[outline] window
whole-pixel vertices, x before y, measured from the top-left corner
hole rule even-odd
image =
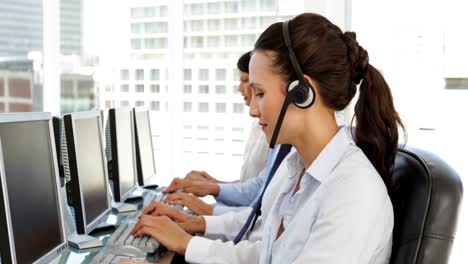
[[[144,39],[144,48],[147,49],[156,49],[156,40],[153,38],[146,38],[148,39]]]
[[[209,86],[207,85],[200,85],[199,88],[199,94],[208,94],[209,92]]]
[[[134,34],[138,34],[142,33],[143,29],[142,31],[142,24],[140,23],[132,23],[131,26],[131,33]]]
[[[229,2],[225,2],[224,5],[225,13],[238,13],[239,9],[239,3],[234,1],[227,1]]]
[[[136,49],[137,50],[142,48],[142,46],[141,39],[131,39],[131,45],[132,49]]]
[[[144,7],[144,17],[154,17],[156,13],[155,11],[155,7]]]
[[[204,46],[203,41],[203,37],[192,37],[191,40],[191,47],[194,48],[203,48]]]
[[[105,91],[107,92],[111,92],[109,93],[114,92],[114,87],[111,85],[105,85]]]
[[[130,9],[130,13],[131,17],[136,18],[147,17],[153,15],[154,15],[154,8],[153,10],[149,10],[152,8],[148,7],[138,7]]]
[[[216,85],[215,90],[217,95],[218,94],[225,94],[226,92],[226,86],[224,85]]]
[[[192,4],[191,7],[191,14],[194,15],[203,15],[205,11],[205,5],[203,4]]]
[[[150,73],[150,77],[152,81],[156,81],[159,80],[160,76],[160,74],[159,69],[152,69]]]
[[[209,73],[208,69],[199,69],[199,80],[204,81],[208,81],[209,77]]]
[[[142,69],[136,69],[135,72],[135,79],[139,81],[143,81],[144,79],[144,70]]]
[[[152,101],[151,104],[151,110],[155,111],[159,111],[160,109],[160,102],[158,101]]]
[[[252,10],[258,10],[257,3],[257,1],[246,0],[242,0],[244,1],[241,1],[242,11],[245,12],[252,12]]]
[[[184,80],[189,81],[187,80],[192,80],[192,69],[184,69]]]
[[[238,45],[238,37],[236,36],[225,36],[225,43],[226,47],[237,47]]]
[[[123,84],[125,85],[120,85],[120,92],[129,92],[129,85],[127,84]]]
[[[274,0],[261,0],[260,3],[260,8],[261,10],[270,11],[275,11],[277,7],[277,2]]]
[[[220,37],[216,36],[209,36],[207,39],[207,45],[208,47],[212,47],[215,48],[220,46]]]
[[[445,78],[445,88],[448,89],[464,89],[464,90],[468,89],[468,78]]]
[[[228,31],[237,30],[238,30],[238,19],[228,18],[230,19],[224,19],[224,29]]]
[[[120,80],[129,80],[129,70],[120,70]]]
[[[191,94],[192,92],[192,86],[190,85],[184,85],[184,94]]]
[[[144,86],[143,84],[139,84],[135,86],[135,91],[138,93],[143,93],[144,91]]]
[[[168,27],[167,22],[152,22],[150,23],[144,23],[144,32],[147,34],[163,33],[167,33],[168,29]]]
[[[167,17],[168,15],[168,7],[166,6],[158,6],[160,7],[156,8],[156,12],[157,16],[162,17]]]
[[[199,112],[200,112],[204,113],[209,112],[209,104],[206,102],[200,102],[199,105]]]
[[[215,2],[213,3],[208,3],[208,14],[217,14],[221,13],[222,9],[221,2]]]
[[[144,105],[144,101],[136,101],[136,105],[135,103],[136,107],[143,107]]]
[[[144,23],[144,32],[147,34],[157,33],[157,27],[156,23]]]
[[[216,103],[216,113],[225,113],[226,111],[226,104],[224,103]]]
[[[217,31],[221,29],[221,25],[220,20],[216,19],[214,20],[208,20],[208,30],[211,31]]]
[[[73,81],[69,80],[61,80],[61,96],[65,97],[66,98],[72,98],[74,97],[73,86]],[[3,90],[2,88],[2,92],[3,94]]]
[[[233,103],[233,113],[243,113],[244,109],[244,104],[240,103]]]
[[[194,32],[204,31],[204,25],[202,20],[194,20],[192,21],[191,22],[191,31]]]
[[[149,87],[151,87],[151,93],[160,93],[160,88],[159,84],[153,84]]]
[[[129,101],[121,101],[120,104],[121,107],[128,107],[129,105]]]
[[[168,42],[167,38],[158,38],[154,39],[155,41],[155,48],[162,49],[168,48],[167,47]]]
[[[222,81],[226,80],[226,70],[224,69],[216,69],[216,80],[218,81]]]
[[[192,102],[184,102],[183,108],[184,110],[184,112],[192,112]]]
[[[167,38],[148,38],[144,40],[145,48],[146,49],[163,49],[167,48]]]

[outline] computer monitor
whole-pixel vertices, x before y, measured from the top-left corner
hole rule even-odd
[[[59,194],[59,180],[56,155],[50,114],[44,113],[17,113],[13,114],[0,114],[0,138],[1,142],[0,175],[1,180],[0,207],[0,248],[2,263],[49,263],[67,248],[67,241],[61,204]]]
[[[61,122],[62,122],[61,118],[57,116],[53,116],[55,117],[52,117],[52,120],[54,135],[56,150],[56,152],[58,167],[60,179],[60,186],[63,187],[64,185],[64,171],[62,159],[61,149],[61,145],[62,135],[61,137],[62,131],[62,126]]]
[[[155,179],[154,178],[156,171],[153,148],[152,139],[152,135],[149,115],[149,111],[141,108],[134,108],[135,138],[136,162],[138,181],[139,186],[148,186],[157,187],[154,182],[150,181]]]
[[[133,192],[137,187],[137,180],[135,164],[134,132],[133,115],[132,108],[118,108],[116,109],[109,109],[108,120],[106,128],[106,150],[108,161],[108,169],[109,177],[112,182],[112,187],[115,202],[122,202],[131,197]]]
[[[90,111],[68,114],[63,116],[64,134],[62,145],[63,151],[63,160],[65,175],[65,184],[68,200],[68,204],[71,208],[77,230],[77,234],[88,234],[101,223],[106,221],[111,210],[111,203],[109,197],[108,187],[108,182],[102,133],[101,118],[100,111]]]

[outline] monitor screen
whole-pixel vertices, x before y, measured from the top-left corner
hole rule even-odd
[[[4,161],[4,166],[10,204],[12,228],[17,259],[17,263],[31,263],[37,260],[64,242],[56,182],[52,156],[51,139],[48,120],[36,121],[10,123],[0,123],[0,136],[2,140],[2,146]]]
[[[148,179],[155,174],[155,169],[153,155],[152,143],[149,119],[149,113],[146,111],[142,112],[136,111],[135,113],[137,130],[139,151],[140,151],[140,157],[143,176],[144,179]]]
[[[108,205],[104,166],[101,138],[99,129],[100,123],[97,117],[85,118],[75,119],[75,143],[76,145],[78,172],[83,199],[87,226],[108,209]]]
[[[135,187],[137,181],[136,176],[136,172],[134,168],[135,160],[134,160],[132,132],[132,122],[133,114],[130,110],[128,111],[115,111],[116,121],[116,134],[117,142],[118,164],[121,196],[129,191],[134,185]]]

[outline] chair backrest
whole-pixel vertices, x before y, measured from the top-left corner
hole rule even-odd
[[[457,225],[463,191],[460,177],[447,163],[432,153],[418,149],[407,147],[399,150],[396,156],[395,165],[392,175],[392,183],[394,187],[391,194],[395,215],[395,225],[393,235],[393,249],[390,264],[439,264],[448,263]]]

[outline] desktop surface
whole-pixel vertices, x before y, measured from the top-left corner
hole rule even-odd
[[[52,263],[69,264],[76,264],[80,263],[85,264],[92,263],[94,257],[104,250],[109,250],[106,247],[107,241],[115,230],[113,229],[106,229],[93,232],[90,234],[103,242],[104,247],[100,247],[83,250],[80,250],[70,247],[63,252],[60,256],[55,259]],[[164,252],[164,250],[160,256],[158,250],[155,255],[148,255],[148,258],[145,259],[145,263],[171,263],[174,253],[169,251]],[[136,212],[122,213],[119,214],[113,211],[109,217],[109,222],[114,221],[120,225],[120,223],[124,223],[129,219],[127,218],[131,216]],[[140,214],[142,210],[144,205],[142,200],[136,200],[131,203],[136,205]]]

